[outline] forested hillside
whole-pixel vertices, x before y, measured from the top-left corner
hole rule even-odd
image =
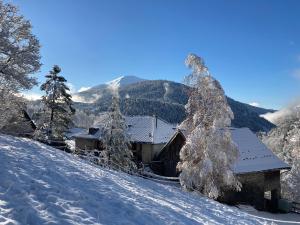
[[[151,81],[149,80],[126,85],[120,87],[121,109],[125,115],[157,115],[163,119],[171,123],[180,123],[185,117],[185,109],[184,107],[187,102],[190,89],[190,87],[175,82],[163,80],[155,80]],[[256,107],[236,101],[228,97],[228,102],[234,113],[235,117],[233,121],[233,126],[238,127],[249,127],[253,132],[263,131],[267,131],[274,127],[274,125],[258,115],[274,111]],[[91,94],[89,91],[78,93],[79,97],[84,98],[93,95],[98,97],[94,103],[76,103],[76,107],[97,113],[107,111],[111,103],[111,99],[112,95],[110,89],[101,87],[102,88],[93,89]]]

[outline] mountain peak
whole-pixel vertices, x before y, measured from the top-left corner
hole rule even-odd
[[[121,76],[113,80],[106,83],[106,85],[107,85],[115,87],[121,87],[131,84],[139,82],[146,80],[141,78],[131,75],[127,76]]]

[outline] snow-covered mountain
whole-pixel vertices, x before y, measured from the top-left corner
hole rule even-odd
[[[141,224],[145,225],[150,224],[267,224],[263,220],[251,216],[239,210],[235,207],[230,207],[198,195],[182,191],[179,187],[162,184],[124,173],[101,168],[82,160],[75,156],[28,139],[16,138],[9,136],[0,135],[0,220],[0,224],[88,224]]]
[[[100,113],[108,110],[111,104],[112,94],[112,90],[118,87],[122,112],[127,115],[157,115],[161,118],[171,123],[180,123],[185,117],[185,105],[188,100],[188,93],[191,91],[189,87],[183,84],[165,80],[144,80],[140,78],[132,76],[124,76],[104,84],[96,86],[86,91],[78,93],[72,99],[78,102],[74,105],[78,109],[84,109],[91,112],[96,115]],[[269,110],[253,106],[236,101],[228,97],[228,102],[234,113],[235,118],[233,122],[233,126],[238,127],[249,127],[253,132],[262,131],[269,131],[274,125],[258,115],[270,112],[274,112],[274,110]]]
[[[94,115],[96,117],[102,113],[107,111],[111,105],[112,95],[114,91],[118,88],[120,99],[121,110],[123,114],[131,116],[136,115],[156,115],[165,120],[174,124],[182,122],[185,118],[185,108],[191,88],[183,84],[165,80],[147,80],[134,76],[123,76],[106,83],[95,86],[73,94],[74,105],[77,111],[83,111],[92,118]],[[276,126],[259,115],[276,112],[274,110],[261,108],[240,102],[228,97],[227,100],[234,114],[234,119],[231,126],[238,127],[248,127],[254,132],[263,131],[267,131]],[[40,101],[30,101],[28,104],[28,111],[34,120],[35,119],[34,114],[40,107]]]
[[[135,76],[121,76],[104,84],[97,85],[86,90],[79,92],[78,92],[73,95],[73,99],[75,102],[92,103],[96,102],[99,99],[108,92],[111,92],[111,89],[122,88],[128,85],[133,84],[144,81],[146,80]]]
[[[136,83],[146,80],[135,76],[122,76],[120,77],[119,77],[113,80],[106,83],[106,85],[110,86],[119,87],[123,87],[127,85]]]

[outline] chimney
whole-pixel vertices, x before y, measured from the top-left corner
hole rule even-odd
[[[155,122],[155,128],[157,128],[158,118],[158,116],[154,114]]]

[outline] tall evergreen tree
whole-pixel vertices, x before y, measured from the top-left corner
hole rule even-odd
[[[240,184],[236,179],[232,170],[232,166],[238,155],[237,149],[231,138],[229,127],[233,118],[233,114],[228,104],[222,88],[219,82],[212,77],[209,72],[202,59],[194,54],[190,54],[187,58],[186,65],[193,70],[192,74],[186,77],[186,82],[194,88],[186,106],[187,116],[186,120],[179,127],[187,132],[187,136],[186,143],[180,151],[180,161],[176,167],[181,171],[180,178],[181,185],[188,190],[197,190],[211,198],[218,198],[226,188],[240,190]]]
[[[63,139],[63,133],[68,129],[72,122],[72,116],[76,112],[72,105],[72,98],[69,92],[70,90],[66,84],[67,80],[62,76],[58,74],[62,71],[59,66],[55,65],[48,75],[46,75],[46,82],[41,85],[41,90],[46,92],[42,98],[42,102],[44,106],[43,112],[39,122],[39,133],[36,135],[42,135],[44,139]]]
[[[128,171],[132,171],[132,170],[136,169],[136,166],[132,159],[133,157],[132,151],[129,149],[130,143],[130,139],[126,131],[126,125],[124,117],[121,113],[119,104],[119,100],[118,96],[113,96],[112,103],[109,114],[108,119],[105,124],[106,124],[103,140],[104,140],[104,146],[105,150],[102,151],[101,155],[102,159],[102,163],[107,164],[111,167],[115,169],[124,169]]]

